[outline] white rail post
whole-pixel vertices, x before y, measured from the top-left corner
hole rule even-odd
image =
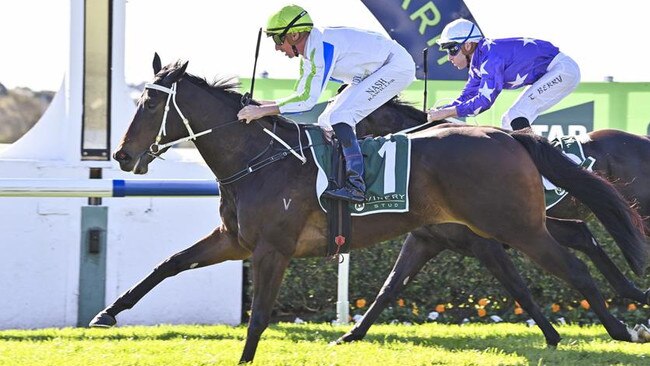
[[[341,255],[341,261],[338,266],[338,286],[337,317],[336,324],[343,325],[349,323],[349,300],[348,296],[349,278],[349,272],[350,254],[346,253]]]

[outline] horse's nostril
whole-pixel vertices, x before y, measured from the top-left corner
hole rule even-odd
[[[118,150],[120,151],[115,152],[113,156],[115,160],[119,161],[120,162],[127,162],[131,160],[131,158],[127,153],[122,150]]]

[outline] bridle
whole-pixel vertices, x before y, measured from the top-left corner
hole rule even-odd
[[[158,157],[157,154],[164,149],[181,143],[186,141],[193,140],[200,136],[210,133],[214,129],[209,129],[195,134],[190,125],[188,120],[181,111],[176,101],[176,92],[177,84],[175,81],[169,88],[153,83],[145,83],[145,89],[153,89],[167,93],[167,97],[162,120],[159,132],[154,142],[149,146],[149,153]],[[167,143],[161,145],[160,143],[162,136],[166,136],[166,130],[167,118],[170,107],[170,101],[172,101],[175,108],[189,134],[189,136]]]
[[[205,130],[198,133],[194,133],[188,120],[181,111],[176,101],[177,87],[177,82],[174,82],[170,88],[153,83],[145,83],[145,89],[153,89],[167,93],[167,97],[164,109],[161,125],[155,141],[150,145],[149,149],[146,153],[155,158],[161,158],[159,154],[162,150],[187,141],[194,140],[198,137],[208,134],[219,128],[223,128],[236,123],[241,123],[240,120],[233,120]],[[291,121],[297,126],[300,155],[291,146],[274,133],[263,127],[263,131],[282,144],[287,150],[274,155],[260,162],[254,164],[250,164],[244,169],[223,180],[217,180],[222,184],[228,184],[240,179],[249,174],[271,163],[279,160],[287,156],[289,152],[305,164],[307,160],[304,154],[304,149],[300,137],[300,129],[295,121]],[[185,137],[160,145],[161,138],[166,135],[167,116],[170,109],[170,101],[172,102],[184,125],[189,135]],[[265,150],[251,160],[255,160],[265,153],[271,145]]]

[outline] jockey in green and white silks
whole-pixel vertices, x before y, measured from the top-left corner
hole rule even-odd
[[[347,88],[331,103],[319,119],[319,124],[326,128],[334,124],[343,122],[353,126],[362,119],[403,90],[414,80],[415,69],[413,59],[402,46],[378,33],[344,27],[333,27],[321,29],[313,28],[306,42],[305,55],[301,57],[300,78],[296,85],[296,91],[290,96],[277,101],[281,113],[300,112],[311,109],[316,103],[328,80],[336,81],[348,84]]]
[[[272,114],[303,112],[313,108],[329,80],[349,84],[326,108],[317,120],[324,129],[333,129],[343,148],[346,164],[347,181],[345,186],[326,191],[323,196],[360,203],[364,201],[365,184],[363,178],[363,160],[353,127],[365,117],[398,94],[415,80],[415,64],[409,53],[395,41],[375,32],[346,27],[315,28],[309,14],[300,6],[288,5],[270,17],[265,32],[276,44],[275,48],[290,57],[300,57],[300,74],[294,93],[287,97],[257,106],[248,106],[239,111],[238,118],[248,121]]]

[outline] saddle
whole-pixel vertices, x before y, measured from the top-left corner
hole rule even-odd
[[[345,164],[342,152],[337,140],[329,133],[317,128],[307,128],[306,132],[310,143],[312,153],[319,170],[316,183],[316,193],[321,207],[328,215],[328,225],[330,229],[328,255],[348,251],[350,239],[350,216],[361,216],[379,213],[399,213],[408,212],[409,208],[408,188],[410,168],[410,141],[406,135],[398,134],[373,138],[369,137],[362,140],[360,144],[365,166],[364,179],[366,183],[366,202],[359,204],[349,203],[344,201],[324,199],[320,196],[326,189],[342,185],[345,181]]]

